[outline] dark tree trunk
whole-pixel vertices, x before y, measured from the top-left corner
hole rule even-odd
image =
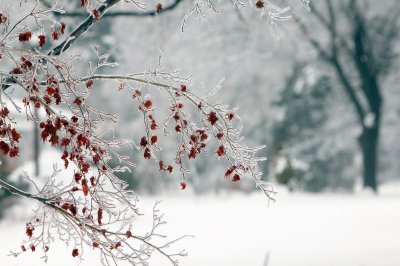
[[[388,67],[393,63],[393,59],[396,52],[392,46],[397,39],[399,10],[393,6],[393,16],[379,17],[381,33],[375,30],[370,25],[375,18],[366,16],[364,4],[359,5],[359,1],[353,0],[347,1],[347,6],[343,3],[339,4],[339,9],[335,9],[334,0],[325,0],[328,16],[323,15],[316,7],[312,9],[315,16],[324,26],[330,36],[329,47],[325,49],[322,42],[312,38],[305,25],[299,22],[300,28],[310,43],[319,53],[321,57],[334,68],[344,89],[355,109],[359,124],[363,130],[358,140],[363,159],[363,176],[364,186],[377,191],[377,187],[379,140],[383,100],[381,94],[382,84],[379,83],[385,75]],[[341,33],[337,28],[338,14],[343,14],[348,18],[349,35]],[[370,125],[365,120],[371,114],[375,117]],[[385,43],[379,43],[382,37]],[[382,44],[386,49],[381,50]]]
[[[357,8],[354,16],[355,30],[353,34],[354,48],[354,62],[360,78],[362,91],[367,101],[368,106],[367,110],[364,114],[362,123],[363,127],[363,131],[359,139],[359,143],[362,151],[363,159],[363,165],[364,187],[370,187],[377,193],[377,180],[379,133],[380,129],[381,113],[382,100],[380,92],[379,79],[379,69],[377,66],[371,47],[371,40],[367,30],[367,24]],[[369,124],[364,121],[369,114],[373,114],[373,121]]]
[[[366,127],[363,128],[363,132],[359,138],[359,144],[362,152],[363,162],[363,181],[364,187],[372,188],[377,193],[377,179],[378,157],[379,135],[379,126],[375,126],[370,128]]]

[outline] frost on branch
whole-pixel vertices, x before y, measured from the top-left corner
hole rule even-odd
[[[0,151],[5,156],[14,157],[19,155],[18,143],[21,137],[9,109],[25,113],[28,120],[34,121],[39,129],[41,141],[51,147],[62,150],[61,158],[63,162],[61,169],[56,168],[41,188],[33,178],[27,177],[37,190],[34,194],[24,192],[0,179],[0,186],[15,194],[38,201],[41,205],[36,211],[33,219],[25,225],[26,240],[18,251],[11,252],[16,256],[26,252],[42,252],[45,259],[54,235],[71,246],[70,257],[81,258],[88,246],[99,252],[103,265],[117,264],[121,260],[134,265],[144,265],[155,251],[177,266],[177,257],[186,256],[186,251],[172,251],[170,245],[181,238],[170,240],[158,233],[158,228],[164,224],[163,217],[155,207],[153,211],[153,223],[147,234],[139,235],[135,229],[134,219],[140,215],[134,192],[128,189],[127,184],[116,176],[116,172],[129,170],[136,165],[129,157],[120,154],[118,150],[123,146],[135,146],[140,154],[154,170],[179,175],[177,183],[182,190],[186,189],[188,173],[187,165],[201,154],[214,157],[226,164],[225,178],[238,183],[242,178],[250,177],[270,200],[275,192],[261,178],[258,162],[265,159],[257,157],[256,153],[264,147],[249,147],[243,143],[240,119],[235,108],[231,108],[213,97],[220,88],[219,84],[208,94],[202,95],[186,80],[179,77],[176,72],[164,71],[161,65],[155,70],[123,75],[110,75],[98,74],[102,68],[118,65],[108,61],[109,55],[101,55],[95,50],[98,60],[90,65],[87,76],[78,76],[73,66],[81,59],[65,53],[74,42],[102,17],[106,11],[119,1],[108,0],[101,4],[96,1],[84,0],[80,5],[88,11],[88,17],[72,32],[69,25],[55,20],[51,14],[64,12],[53,5],[49,10],[36,3],[21,19],[13,19],[11,13],[0,12],[0,24],[2,34],[0,38],[0,83],[1,87],[0,130]],[[97,83],[109,80],[115,83],[115,90],[126,94],[143,117],[143,134],[137,141],[111,138],[113,126],[117,125],[117,115],[95,108],[88,103],[92,92],[98,88]],[[167,140],[176,143],[173,157],[161,158],[160,152]],[[164,106],[156,101],[155,94],[163,95],[168,108],[161,110],[156,106]],[[24,95],[22,100],[14,99],[13,93],[17,90]],[[113,168],[109,163],[111,158],[117,158],[120,164]],[[73,169],[73,174],[66,174],[66,168]],[[3,98],[9,98],[9,104],[4,103]],[[140,2],[128,1],[141,7]]]
[[[188,171],[185,165],[202,153],[206,153],[219,159],[223,159],[228,163],[227,170],[234,169],[224,177],[235,179],[235,173],[239,176],[249,175],[257,186],[261,188],[268,198],[272,198],[273,191],[269,188],[268,184],[261,180],[261,173],[258,168],[258,162],[266,158],[257,158],[256,153],[265,146],[252,148],[242,143],[240,119],[236,112],[236,108],[231,108],[220,101],[212,101],[213,95],[220,89],[219,85],[207,95],[202,96],[197,94],[195,90],[185,83],[174,73],[162,72],[160,68],[154,71],[128,75],[92,75],[82,80],[105,79],[119,81],[119,87],[129,91],[132,96],[133,100],[137,102],[138,111],[142,113],[145,124],[144,134],[140,139],[137,146],[143,153],[144,159],[153,159],[158,163],[160,171],[171,173],[176,168],[180,171],[182,182],[184,184]],[[164,137],[179,137],[174,158],[166,159],[160,159],[158,155],[163,146],[157,142],[160,135]],[[161,93],[169,105],[167,118],[160,121],[155,111],[156,104],[149,94],[143,96],[142,92],[144,88],[154,93]],[[206,149],[211,141],[219,148],[210,151]],[[196,110],[197,118],[191,117],[190,110]]]
[[[289,14],[290,6],[286,6],[282,5],[279,1],[265,0],[250,0],[246,1],[238,0],[231,0],[234,7],[240,8],[244,8],[248,6],[256,10],[259,14],[260,18],[264,20],[268,23],[270,30],[271,34],[276,38],[278,38],[275,28],[281,22],[286,21],[291,19],[293,17]],[[193,0],[193,6],[185,16],[182,21],[182,32],[190,16],[194,16],[200,19],[205,22],[207,22],[206,13],[209,11],[216,13],[221,13],[217,6],[221,2],[210,0]],[[310,0],[300,0],[305,9],[309,11],[310,9]],[[279,4],[274,4],[274,2],[278,2]]]

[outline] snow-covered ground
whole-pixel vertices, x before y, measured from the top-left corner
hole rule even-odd
[[[236,193],[226,195],[193,197],[180,191],[175,196],[167,195],[156,197],[164,200],[160,207],[165,212],[168,223],[163,230],[172,236],[179,236],[183,234],[192,234],[197,237],[183,240],[176,246],[183,247],[189,251],[189,256],[181,260],[181,265],[196,266],[213,265],[228,266],[277,266],[282,265],[310,266],[314,265],[365,266],[370,265],[393,266],[400,265],[400,185],[383,187],[380,196],[368,194],[345,195],[341,194],[317,194],[287,193],[284,188],[278,187],[278,201],[268,205],[266,200],[259,192],[248,195]],[[19,218],[19,213],[28,211],[20,206],[13,210],[12,215],[0,223],[0,265],[10,266],[17,265],[27,265],[32,266],[45,265],[38,254],[27,253],[17,259],[6,255],[12,249],[18,249],[20,242],[24,237],[24,220]],[[53,245],[49,253],[50,257],[47,265],[67,266],[78,265],[79,261],[71,257],[70,248],[66,248],[64,244]],[[80,265],[100,265],[97,259],[97,254],[88,249]],[[151,197],[141,197],[140,208],[150,211],[156,199]],[[152,265],[169,265],[166,261],[156,259]]]

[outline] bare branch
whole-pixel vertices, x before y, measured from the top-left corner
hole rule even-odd
[[[176,0],[172,3],[164,7],[163,6],[161,10],[143,11],[118,11],[108,12],[103,15],[103,18],[124,17],[149,17],[154,16],[174,10],[180,3],[183,3],[183,0]],[[56,14],[63,17],[84,17],[88,14],[86,14],[82,12],[66,12],[62,14]]]

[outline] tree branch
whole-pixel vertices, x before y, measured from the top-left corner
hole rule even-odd
[[[57,46],[51,50],[48,54],[51,55],[59,55],[63,52],[67,50],[76,40],[78,38],[84,33],[97,21],[95,17],[91,15],[89,15],[69,36],[67,39]],[[100,13],[100,17],[103,17],[104,15],[107,11],[109,9],[116,4],[122,0],[108,0],[96,10]]]
[[[139,12],[141,11],[116,11],[107,13],[102,16],[105,18],[109,18],[121,16],[131,17],[129,16],[142,17],[155,16],[159,14],[171,11],[177,7],[180,3],[183,3],[183,0],[175,0],[173,3],[165,7],[164,7],[159,11],[155,10],[149,11]],[[86,16],[86,13],[82,12],[67,12],[63,14],[60,14],[60,16],[69,17],[82,17]]]
[[[21,190],[6,182],[0,178],[0,189],[6,189],[11,193],[17,196],[23,197],[36,200],[45,205],[53,209],[62,215],[66,217],[78,227],[81,228],[86,227],[95,232],[101,234],[106,235],[106,234],[110,235],[121,236],[126,237],[126,233],[124,233],[102,229],[91,224],[87,223],[83,223],[83,221],[70,213],[59,207],[51,203],[50,200],[41,197],[35,196],[31,194]],[[144,237],[132,235],[130,237],[139,241],[159,252],[162,256],[166,257],[173,265],[177,265],[173,259],[171,255],[167,254],[163,249],[171,243],[186,237],[190,237],[190,235],[185,235],[169,243],[159,246],[155,244],[151,243],[149,237],[143,236]]]
[[[43,198],[38,197],[31,194],[27,192],[23,191],[16,187],[8,183],[0,178],[0,189],[2,188],[7,190],[11,193],[18,196],[27,198],[31,199],[35,199],[43,203],[46,203],[46,200]]]
[[[355,88],[353,87],[342,66],[339,60],[340,60],[336,44],[336,40],[338,37],[337,30],[335,26],[336,21],[332,4],[330,0],[326,0],[329,16],[330,21],[327,21],[317,9],[315,8],[312,9],[315,16],[325,27],[330,33],[331,37],[331,47],[330,52],[326,51],[316,39],[312,38],[305,24],[298,18],[294,17],[294,20],[304,35],[306,39],[310,44],[320,55],[323,60],[334,68],[344,89],[346,93],[349,97],[353,104],[359,120],[360,124],[364,124],[365,111],[362,106],[361,102],[357,96]],[[347,45],[343,46],[346,50]],[[341,43],[345,44],[343,41]]]
[[[330,54],[330,53],[323,49],[319,42],[313,38],[311,36],[306,26],[300,19],[293,15],[293,19],[296,23],[306,39],[320,55],[322,58],[328,61],[331,60],[333,55]]]
[[[339,77],[342,84],[346,92],[353,104],[359,119],[360,124],[362,125],[364,124],[365,112],[355,92],[355,90],[353,86],[352,86],[341,65],[337,58],[335,58],[329,62],[334,68],[336,72]]]
[[[351,50],[344,37],[339,34],[338,33],[336,29],[336,18],[335,13],[332,2],[331,0],[326,0],[327,10],[329,18],[329,20],[327,20],[323,14],[313,5],[311,11],[312,9],[311,14],[313,14],[326,29],[330,32],[331,40],[331,44],[332,54],[336,53],[337,49],[337,40],[338,40],[340,44],[344,47],[346,51],[350,53]]]
[[[394,58],[398,56],[398,54],[394,53],[394,49],[393,47],[394,41],[399,35],[399,27],[400,9],[400,5],[397,1],[396,4],[392,9],[392,13],[384,17],[384,21],[382,23],[383,26],[379,32],[382,34],[382,43],[379,50],[375,55],[376,67],[379,76],[385,73],[390,67],[392,63]]]
[[[50,56],[55,56],[59,55],[69,49],[72,44],[84,33],[98,20],[91,15],[89,15],[64,41],[47,53]],[[99,16],[102,17],[107,11],[109,9],[122,0],[106,0],[105,3],[100,6],[97,10],[99,12]],[[2,85],[1,89],[4,91],[10,87],[10,83],[17,83],[13,77],[8,77]],[[45,63],[46,59],[41,62]]]

